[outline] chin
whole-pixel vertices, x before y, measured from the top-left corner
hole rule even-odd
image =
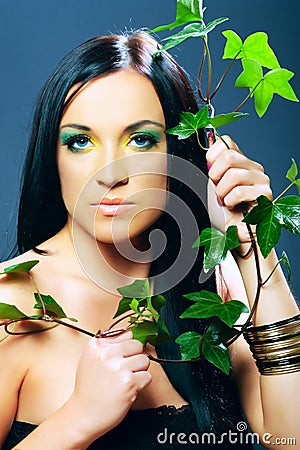
[[[147,231],[158,219],[161,215],[161,212],[153,213],[145,212],[137,215],[129,222],[121,220],[115,220],[109,223],[103,223],[103,221],[96,224],[94,231],[95,240],[100,243],[111,244],[131,242],[132,243],[136,243],[148,241],[147,236],[148,235]]]

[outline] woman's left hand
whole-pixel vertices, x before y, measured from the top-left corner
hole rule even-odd
[[[214,226],[224,232],[231,225],[238,225],[238,234],[240,242],[249,242],[249,236],[245,224],[242,223],[243,215],[241,211],[241,203],[247,203],[248,209],[255,204],[255,199],[261,195],[266,195],[271,201],[272,195],[269,177],[264,173],[264,169],[262,165],[246,157],[240,150],[234,141],[228,136],[222,136],[230,148],[227,148],[224,142],[220,139],[213,143],[207,152],[206,156],[209,169],[209,195],[208,202],[210,218]]]

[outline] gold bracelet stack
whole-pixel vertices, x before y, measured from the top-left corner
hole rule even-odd
[[[250,327],[244,330],[243,334],[249,345],[259,371],[263,375],[269,375],[289,373],[300,371],[300,313],[296,316],[270,324],[256,327]]]

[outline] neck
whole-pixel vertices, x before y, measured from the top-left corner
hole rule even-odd
[[[142,251],[145,247],[145,240],[141,238],[137,239],[132,246],[128,247],[128,243],[105,243],[94,240],[96,239],[74,222],[72,227],[69,223],[66,226],[72,246],[81,267],[90,280],[106,291],[116,295],[118,289],[116,288],[130,284],[137,278],[148,278],[150,267],[150,262],[143,261],[143,253]]]

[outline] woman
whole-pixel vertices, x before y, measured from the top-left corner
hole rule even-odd
[[[245,253],[250,244],[240,222],[239,203],[251,201],[261,194],[271,197],[269,181],[261,166],[245,157],[230,138],[226,137],[229,149],[219,140],[204,154],[191,139],[181,142],[163,131],[177,124],[181,111],[195,112],[198,108],[191,88],[181,68],[165,53],[159,58],[151,58],[158,46],[153,39],[143,32],[125,36],[109,36],[91,39],[65,57],[44,87],[36,112],[24,174],[19,213],[18,244],[22,254],[1,267],[39,257],[40,263],[31,271],[41,292],[51,294],[62,306],[69,317],[77,317],[80,326],[95,333],[109,327],[120,299],[115,289],[135,279],[151,277],[153,291],[163,292],[168,301],[161,315],[174,336],[186,330],[201,330],[206,324],[179,320],[179,315],[187,306],[180,295],[200,289],[218,290],[224,297],[244,299],[246,289],[250,303],[254,296],[253,275],[255,271],[253,256],[246,259],[236,256],[242,278],[232,262],[222,267],[222,281],[219,273],[200,284],[198,280],[203,256],[198,254],[183,279],[166,281],[161,276],[175,261],[180,248],[180,230],[169,213],[173,197],[182,199],[192,211],[198,225],[190,233],[190,246],[201,229],[210,225],[204,206],[179,176],[172,177],[179,157],[207,173],[222,204],[214,198],[210,201],[211,219],[223,228],[235,223],[240,226],[241,253]],[[243,413],[239,403],[235,382],[204,361],[196,364],[164,365],[148,361],[141,344],[132,338],[131,332],[107,339],[91,338],[60,326],[48,332],[10,337],[0,344],[1,360],[6,362],[0,373],[0,442],[4,447],[17,449],[160,448],[165,427],[169,432],[196,433],[212,432],[217,437],[234,429],[246,416],[251,428],[263,439],[264,433],[286,437],[296,434],[296,383],[300,382],[296,373],[268,377],[259,375],[250,351],[242,338],[231,347],[233,372],[238,384]],[[297,315],[298,310],[282,274],[279,268],[264,288],[254,325],[274,322]],[[3,302],[15,304],[26,313],[32,313],[33,289],[25,276],[15,275],[1,278],[1,298]],[[148,236],[158,227],[167,235],[166,249],[150,261]],[[155,349],[160,357],[171,358],[179,355],[176,346],[165,343]],[[261,261],[263,276],[267,276],[277,260],[273,253],[266,261]],[[182,445],[174,436],[164,443],[167,449]],[[240,439],[235,448],[250,448],[250,444]],[[193,182],[189,169],[184,169],[183,179]],[[225,439],[221,448],[232,448],[233,442]],[[153,244],[150,253],[154,254],[161,244],[160,238],[157,246]]]

